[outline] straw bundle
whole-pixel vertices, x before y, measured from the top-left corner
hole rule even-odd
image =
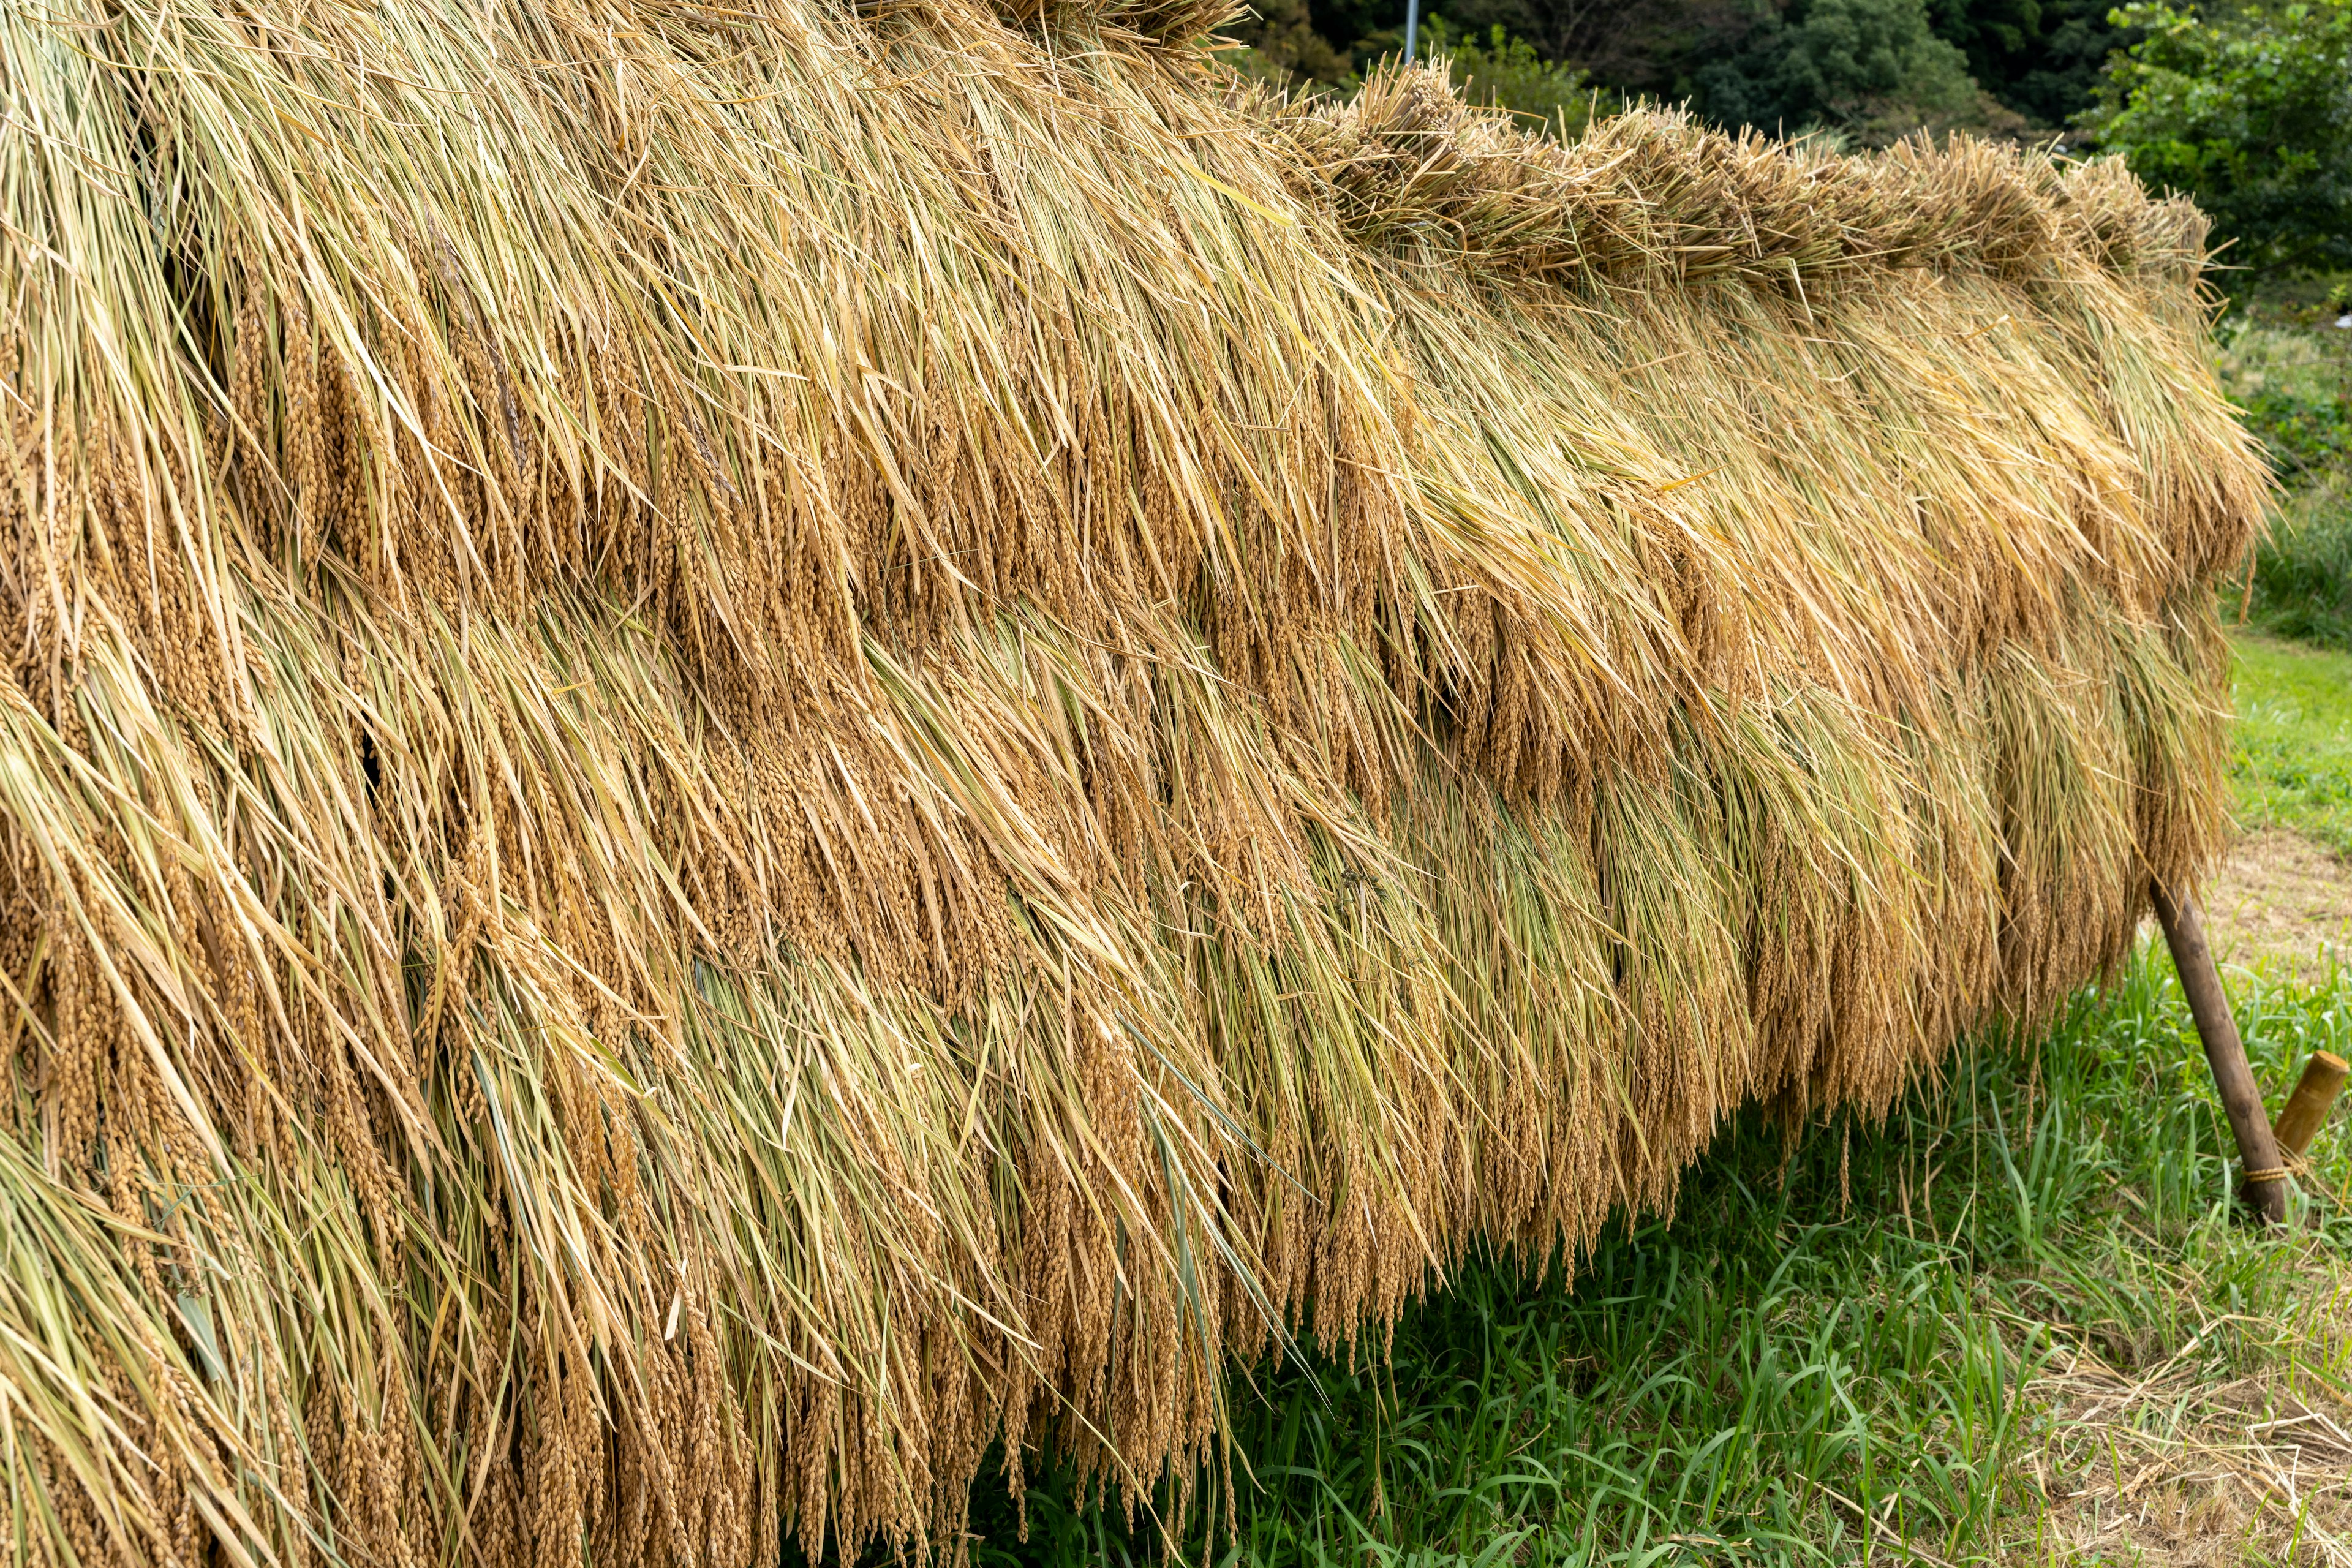
[[[0,263],[7,416],[0,734],[0,1558],[66,1563],[771,1563],[785,1531],[816,1549],[953,1541],[983,1451],[1055,1445],[1127,1492],[1213,1457],[1226,1364],[1300,1329],[1352,1348],[1473,1246],[1573,1249],[1619,1208],[1671,1204],[1679,1172],[1739,1103],[1877,1111],[1974,1021],[2037,1015],[2128,942],[2148,877],[2195,873],[2223,825],[2214,583],[2244,546],[2263,481],[2203,365],[2200,220],[2118,174],[1961,143],[1845,160],[1636,114],[1549,145],[1465,109],[1430,70],[1384,75],[1345,108],[1234,92],[1183,47],[1198,6],[532,6],[63,0],[0,13]]]

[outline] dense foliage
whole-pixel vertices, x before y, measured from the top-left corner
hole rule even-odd
[[[2277,635],[2352,651],[2352,279],[2272,279],[2244,291],[2220,324],[2218,366],[2224,388],[2264,446],[2282,487],[2281,500],[2257,556],[2247,605],[2256,624]],[[2347,824],[2341,847],[2352,854],[2352,824]]]
[[[1929,0],[1929,13],[1936,33],[1962,50],[1969,75],[2000,102],[2037,126],[2063,128],[2090,103],[2110,57],[2131,36],[2111,19],[2112,0]]]
[[[1722,122],[1790,129],[1834,128],[1872,142],[1923,125],[1956,125],[2000,134],[2062,125],[2091,103],[2094,82],[2122,35],[2107,21],[2108,0],[1444,0],[1421,40],[1433,50],[1473,43],[1484,53],[1516,49],[1538,67],[1572,70],[1610,95],[1691,101]],[[1302,81],[1340,87],[1403,46],[1404,0],[1259,0],[1232,31],[1252,47],[1254,67]]]
[[[1976,112],[1979,95],[1961,50],[1934,33],[1923,0],[1794,0],[1785,10],[1764,14],[1738,50],[1700,66],[1694,76],[1696,107],[1718,122],[1771,128],[1821,126],[1850,131],[1868,141],[1887,141],[1921,122],[1964,122]]]
[[[2251,291],[2219,325],[2217,365],[2225,391],[2244,414],[2249,426],[2263,443],[2275,471],[2290,484],[2315,482],[2352,460],[2352,331],[2333,326],[2347,310],[2347,285],[2338,284],[2318,304],[2298,308],[2280,298],[2290,290],[2280,286]]]
[[[2144,181],[2189,194],[2236,244],[2235,262],[2256,268],[2352,267],[2352,0],[2302,0],[2284,5],[2254,5],[2209,15],[2160,3],[2134,4],[2118,15],[2147,35],[2116,65],[2103,89],[2106,110],[2095,125],[2102,147],[2123,153]]]
[[[2250,610],[2255,623],[2274,635],[2352,652],[2352,489],[2339,477],[2333,477],[2297,494],[2284,510],[2258,552]],[[2352,854],[2352,822],[2347,822],[2342,848]],[[2352,781],[2347,781],[2344,805],[2352,807]]]
[[[1491,26],[1483,37],[1475,34],[1457,37],[1441,16],[1431,26],[1433,50],[1450,58],[1454,80],[1471,101],[1503,107],[1526,121],[1571,134],[1590,120],[1596,98],[1586,71],[1544,58],[1527,39],[1510,35],[1500,25]]]

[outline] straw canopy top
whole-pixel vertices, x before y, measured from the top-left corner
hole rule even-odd
[[[0,1558],[51,1563],[771,1563],[788,1531],[814,1552],[958,1542],[970,1483],[992,1442],[1015,1479],[1045,1444],[1131,1500],[1165,1474],[1176,1510],[1216,1468],[1228,1363],[1306,1334],[1356,1355],[1474,1246],[1573,1256],[1612,1212],[1671,1205],[1680,1172],[1738,1106],[1878,1114],[1972,1025],[2035,1018],[2127,947],[2151,878],[2193,878],[2226,826],[2216,583],[2243,552],[2265,481],[2205,367],[2201,219],[2120,172],[1961,142],[1851,159],[1630,113],[1561,145],[1462,104],[1435,69],[1383,72],[1348,104],[1291,102],[1237,88],[1185,42],[1216,19],[1198,6],[467,4],[66,0],[0,13],[0,277],[9,466],[0,489]]]

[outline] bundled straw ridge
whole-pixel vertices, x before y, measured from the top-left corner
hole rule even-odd
[[[1356,1353],[1473,1246],[1574,1253],[1614,1211],[1672,1204],[1679,1173],[1738,1105],[1878,1113],[1973,1023],[2037,1016],[2129,942],[2148,877],[2196,874],[2224,826],[2215,582],[2243,549],[2263,482],[2202,361],[2201,221],[2121,174],[1964,142],[1843,159],[1633,114],[1559,146],[1465,108],[1432,69],[1383,74],[1344,108],[1252,97],[1184,49],[1198,7],[509,6],[62,0],[0,12],[0,352],[8,392],[0,696],[0,1558],[53,1563],[771,1563],[786,1531],[814,1550],[956,1542],[971,1479],[1000,1437],[1012,1476],[1047,1441],[1132,1500],[1215,1457],[1226,1366],[1303,1330]]]

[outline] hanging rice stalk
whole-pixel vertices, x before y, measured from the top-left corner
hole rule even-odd
[[[952,1543],[991,1442],[1013,1477],[1049,1442],[1126,1498],[1216,1458],[1227,1364],[1304,1334],[1361,1354],[1473,1246],[1573,1254],[1613,1212],[1672,1205],[1679,1173],[1738,1105],[1878,1113],[1971,1025],[2038,1016],[2128,944],[2149,884],[2193,879],[2224,828],[2216,583],[2245,546],[2263,481],[2203,365],[2202,222],[2120,174],[1961,142],[1850,160],[1631,114],[1570,145],[1528,140],[1419,69],[1382,75],[1345,108],[1243,94],[1187,47],[1213,8],[480,5],[58,0],[0,11],[0,371],[6,387],[0,641],[0,1559],[54,1564],[770,1563],[787,1531],[815,1551]]]

